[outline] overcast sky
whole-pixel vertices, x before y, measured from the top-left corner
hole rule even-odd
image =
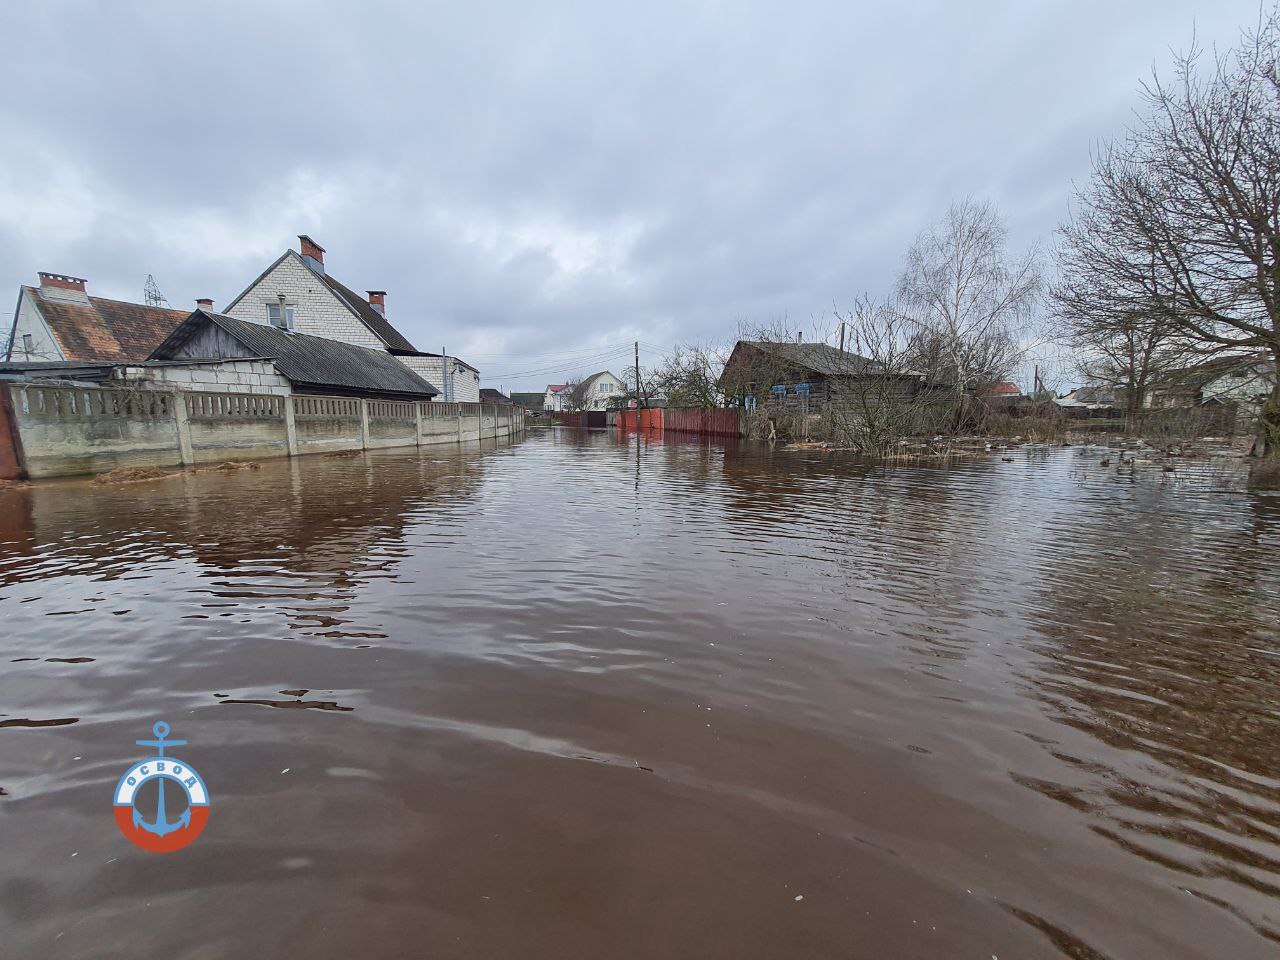
[[[740,321],[815,324],[863,291],[887,293],[912,235],[965,194],[994,200],[1007,215],[1015,247],[1048,242],[1065,213],[1072,182],[1087,176],[1090,145],[1123,129],[1140,79],[1193,37],[1229,46],[1258,12],[1255,0],[1161,0],[937,3],[537,2],[429,4],[309,0],[226,0],[198,5],[160,0],[5,0],[0,6],[0,130],[0,330],[7,327],[18,287],[46,269],[86,277],[92,294],[139,301],[149,273],[175,307],[209,295],[223,306],[303,232],[326,247],[329,270],[354,290],[387,289],[389,318],[421,349],[446,348],[481,368],[485,385],[531,389],[582,371],[623,366],[620,345],[731,337]]]

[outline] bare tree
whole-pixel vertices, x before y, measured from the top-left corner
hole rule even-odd
[[[567,380],[563,386],[561,392],[563,408],[566,412],[581,412],[586,408],[588,399],[587,390],[581,378],[574,377]]]
[[[675,346],[662,363],[648,378],[653,387],[665,396],[669,405],[675,407],[718,407],[723,405],[725,399],[719,381],[726,357],[723,350],[713,345],[689,343]]]
[[[919,331],[914,321],[895,303],[875,301],[864,294],[848,312],[835,311],[848,352],[839,360],[842,369],[834,381],[839,385],[823,413],[831,433],[865,453],[877,456],[895,454],[904,439],[935,431],[946,414],[948,396],[939,396],[915,367]]]
[[[922,232],[911,245],[897,287],[899,306],[910,322],[913,363],[930,383],[950,385],[955,401],[955,429],[963,426],[969,416],[969,399],[985,388],[1012,375],[1025,348],[1025,331],[1029,328],[1042,286],[1037,254],[1033,251],[1016,260],[1007,255],[1007,229],[999,212],[992,204],[968,199],[952,204],[940,222]]]
[[[1125,316],[1141,316],[1143,324],[1164,324],[1201,355],[1261,348],[1270,351],[1277,371],[1277,383],[1262,408],[1257,449],[1262,454],[1280,455],[1280,72],[1280,22],[1274,5],[1234,51],[1206,58],[1196,45],[1177,57],[1171,82],[1156,75],[1142,87],[1145,109],[1125,137],[1102,148],[1094,159],[1092,181],[1076,195],[1076,215],[1062,230],[1061,280],[1054,297],[1062,309],[1122,324]]]

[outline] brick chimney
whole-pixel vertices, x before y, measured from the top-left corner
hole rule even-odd
[[[325,250],[307,235],[299,235],[300,251],[305,263],[312,269],[321,274],[325,274],[324,259]]]
[[[207,311],[205,312],[213,313],[214,300],[210,298],[200,298],[195,301],[197,309]]]
[[[374,290],[367,291],[369,303],[378,314],[385,317],[385,303],[386,291]]]
[[[40,295],[47,299],[68,302],[88,304],[89,300],[86,290],[87,280],[70,276],[40,271],[38,275],[40,280]]]

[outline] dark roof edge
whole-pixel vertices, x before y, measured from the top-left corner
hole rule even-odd
[[[438,358],[448,356],[462,366],[465,367],[478,375],[480,371],[472,365],[455,356],[448,355],[427,351],[408,351],[400,349],[390,349],[389,347],[388,352],[394,356],[412,356]]]
[[[263,271],[220,312],[224,313],[237,305],[251,290],[264,280],[266,276],[284,261],[291,254],[300,257],[296,252],[289,248]]]
[[[26,285],[20,285],[18,297],[13,315],[13,319],[4,356],[6,363],[12,359],[12,352],[16,336],[16,329],[21,309],[22,299],[26,291]]]

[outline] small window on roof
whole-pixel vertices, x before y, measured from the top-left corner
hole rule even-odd
[[[34,342],[32,334],[23,334],[22,339],[23,350],[28,356],[34,352]]]
[[[282,329],[292,330],[294,326],[294,306],[290,304],[285,306],[285,315],[282,323],[281,319],[279,303],[266,303],[268,323],[276,327]]]

